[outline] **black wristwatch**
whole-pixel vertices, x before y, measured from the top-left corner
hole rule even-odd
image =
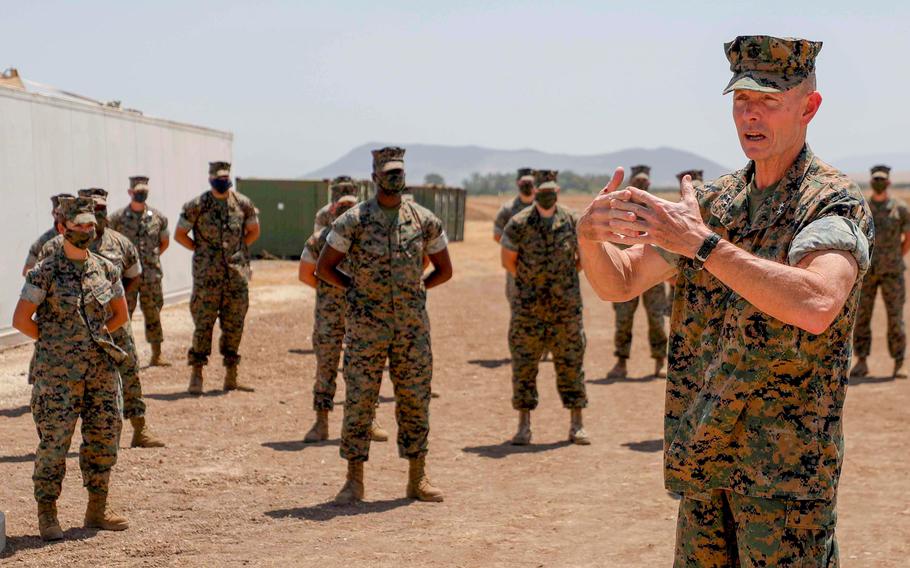
[[[707,237],[693,258],[693,265],[696,270],[702,270],[708,257],[715,248],[721,239],[716,233],[712,233],[709,237]]]

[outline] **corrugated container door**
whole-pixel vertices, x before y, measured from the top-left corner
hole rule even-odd
[[[316,213],[318,209],[328,202],[327,183],[323,181],[237,178],[238,191],[252,199],[259,211],[261,230],[261,237],[251,246],[251,255],[256,256],[275,256],[283,258],[298,258],[306,241],[312,233]]]

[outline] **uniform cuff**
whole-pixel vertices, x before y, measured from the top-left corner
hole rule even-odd
[[[29,283],[25,283],[20,294],[20,298],[36,305],[40,305],[44,300],[46,296],[46,292],[41,288]]]
[[[508,236],[504,234],[501,239],[499,244],[503,247],[511,251],[516,252],[518,251],[516,244],[511,241]]]
[[[789,265],[796,265],[806,256],[813,252],[829,250],[840,250],[850,252],[856,260],[861,276],[868,270],[870,264],[869,241],[852,220],[838,216],[830,216],[815,220],[797,234],[791,244],[788,256]]]
[[[186,219],[182,217],[178,220],[177,227],[188,231],[189,231],[193,229],[193,224],[191,223]]]
[[[313,257],[312,253],[310,252],[309,248],[305,248],[300,255],[300,259],[311,264],[317,264],[317,259]]]
[[[427,245],[427,254],[431,255],[439,252],[443,250],[447,247],[448,243],[447,237],[444,230],[439,236],[431,241]]]
[[[334,230],[332,230],[327,237],[327,243],[339,252],[347,253],[351,245],[351,241],[341,236]]]
[[[142,272],[141,263],[135,263],[124,271],[123,276],[125,278],[134,278],[140,275]]]

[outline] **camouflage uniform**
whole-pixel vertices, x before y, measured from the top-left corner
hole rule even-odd
[[[35,498],[39,503],[56,501],[60,494],[66,467],[65,461],[77,420],[82,418],[80,458],[83,482],[90,493],[107,495],[110,472],[116,462],[120,432],[122,427],[119,384],[115,365],[127,355],[114,344],[104,325],[112,315],[110,302],[124,296],[119,272],[110,262],[92,252],[84,262],[67,260],[61,247],[41,260],[27,275],[21,298],[38,306],[35,319],[40,333],[35,345],[34,365],[29,371],[34,381],[31,409],[40,440],[36,453],[33,481]],[[80,199],[73,208],[78,215],[90,215],[92,200]],[[84,222],[74,214],[75,222]]]
[[[319,235],[323,229],[330,227],[336,217],[333,211],[333,205],[338,201],[340,197],[348,195],[357,197],[357,188],[352,179],[348,176],[338,176],[329,183],[330,197],[330,202],[318,210],[315,218],[313,235]]]
[[[891,357],[899,362],[903,362],[906,346],[906,339],[903,315],[905,296],[904,272],[905,268],[902,252],[902,235],[910,230],[910,210],[903,201],[895,197],[890,197],[887,201],[881,202],[869,200],[875,231],[875,252],[872,256],[871,267],[863,282],[854,337],[855,356],[864,358],[869,356],[871,344],[871,323],[874,304],[877,290],[881,288],[886,310],[888,324],[887,331],[888,347]]]
[[[25,267],[29,269],[37,263],[41,250],[46,242],[58,235],[56,225],[59,220],[59,199],[64,198],[71,198],[76,197],[68,193],[62,193],[51,196],[52,208],[52,213],[55,221],[55,225],[43,233],[39,237],[30,247],[25,263]]]
[[[748,186],[754,174],[754,164],[695,190],[702,216],[710,230],[752,255],[793,266],[814,251],[841,250],[854,254],[860,274],[840,312],[825,332],[813,334],[763,313],[689,259],[679,259],[672,315],[665,416],[664,471],[667,490],[683,495],[678,516],[676,566],[690,566],[836,566],[838,561],[834,530],[837,487],[843,459],[842,415],[851,350],[850,341],[863,273],[867,270],[873,229],[871,214],[856,183],[816,157],[806,145],[775,189],[750,218]],[[820,43],[762,37],[739,37],[726,47],[735,75],[727,89],[774,88],[791,89],[811,72]]]
[[[225,200],[217,199],[210,190],[183,205],[178,227],[192,232],[195,248],[193,255],[193,287],[190,306],[195,328],[191,347],[188,352],[188,365],[203,366],[207,364],[211,350],[213,328],[217,318],[221,322],[220,352],[227,367],[237,366],[241,358],[238,352],[249,302],[248,282],[251,275],[249,251],[244,242],[245,228],[259,223],[258,214],[251,199],[230,189]]]
[[[536,206],[528,207],[514,216],[505,227],[501,244],[505,248],[517,253],[516,295],[509,327],[509,343],[512,361],[513,391],[512,406],[517,410],[534,410],[538,404],[536,381],[540,356],[548,350],[552,353],[557,377],[557,388],[564,407],[572,409],[585,407],[587,403],[583,362],[586,341],[583,327],[581,294],[576,263],[578,251],[575,228],[577,216],[558,204],[551,221],[542,218]]]
[[[313,410],[333,410],[336,390],[336,377],[345,331],[345,294],[343,290],[318,279],[316,291],[316,302],[314,312],[313,347],[316,357],[316,377],[313,389]],[[332,228],[327,226],[320,233],[312,235],[307,241],[301,257],[305,261],[315,265]]]
[[[534,204],[532,203],[524,203],[518,195],[511,200],[503,204],[500,208],[495,218],[493,230],[494,236],[501,239],[504,230],[508,222],[519,212]],[[517,294],[515,287],[514,277],[507,270],[506,275],[506,295],[511,307]],[[529,181],[534,179],[534,170],[531,168],[520,168],[518,171],[518,182],[527,177]]]
[[[395,217],[391,219],[374,198],[353,207],[335,221],[327,238],[328,245],[346,255],[345,259],[351,278],[351,285],[346,292],[344,375],[346,386],[345,412],[340,452],[343,458],[354,463],[368,460],[371,428],[384,366],[388,358],[390,378],[395,390],[399,456],[411,459],[424,457],[428,448],[430,390],[432,374],[432,359],[429,318],[425,308],[426,292],[422,278],[424,255],[432,255],[446,249],[447,240],[442,223],[434,214],[413,201],[403,200]]]
[[[126,294],[130,316],[134,313],[138,301],[144,320],[146,342],[151,343],[162,343],[164,338],[160,315],[164,302],[162,287],[163,274],[161,265],[159,248],[162,239],[168,237],[168,220],[160,211],[147,206],[143,212],[134,212],[129,205],[113,213],[110,219],[110,227],[128,238],[134,245],[138,251],[143,270],[139,286]]]
[[[703,170],[697,169],[693,169],[683,171],[677,174],[678,183],[682,184],[682,180],[685,175],[690,175],[694,187],[699,188],[704,185],[704,174]],[[668,317],[671,315],[671,311],[673,300],[675,293],[675,285],[671,282],[668,287],[668,291],[665,312]]]
[[[639,297],[623,302],[614,302],[613,306],[615,311],[615,356],[621,359],[630,359],[634,316],[640,301],[644,304],[648,322],[648,335],[651,354],[651,358],[663,360],[666,356],[667,344],[667,338],[664,326],[664,319],[668,311],[667,304],[667,292],[663,282],[647,290]],[[633,186],[638,175],[648,177],[650,173],[650,167],[642,165],[632,167]]]

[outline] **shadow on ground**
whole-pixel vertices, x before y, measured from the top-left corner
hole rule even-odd
[[[508,441],[499,444],[480,446],[466,447],[462,449],[463,452],[475,454],[483,457],[495,459],[501,459],[511,455],[520,454],[537,453],[554,450],[572,445],[567,439],[562,441],[539,444],[532,444],[520,446],[513,445]]]
[[[624,447],[626,447],[633,451],[642,452],[661,452],[663,449],[663,439],[653,439],[651,440],[646,440],[638,442],[629,442],[621,444]]]
[[[200,395],[191,394],[185,391],[170,393],[155,393],[143,394],[144,398],[166,401],[174,401],[186,399],[209,397],[217,397],[226,395],[227,391],[222,390],[209,390]]]
[[[894,376],[867,376],[865,377],[855,377],[849,378],[848,382],[849,386],[857,386],[865,384],[878,384],[896,381]]]
[[[14,557],[16,553],[24,551],[56,546],[67,542],[76,541],[82,541],[94,537],[99,531],[95,529],[79,528],[70,528],[64,532],[64,537],[61,541],[47,542],[41,539],[39,535],[31,536],[8,536],[6,540],[6,548],[0,552],[0,560]]]
[[[6,409],[0,410],[0,417],[12,418],[16,418],[30,413],[30,406],[24,405],[16,408]]]
[[[0,456],[0,463],[27,463],[34,462],[36,455],[33,451],[32,453],[16,456]],[[67,453],[66,458],[76,458],[80,455],[76,452],[71,451]]]
[[[468,364],[476,365],[480,366],[484,368],[491,369],[497,368],[508,365],[512,362],[510,358],[504,358],[502,359],[477,359],[469,360]]]
[[[652,374],[641,377],[627,377],[621,378],[607,377],[596,379],[587,380],[586,382],[591,384],[604,385],[620,384],[623,383],[634,384],[651,382],[659,380],[665,380],[665,377],[660,377]]]
[[[277,451],[286,452],[300,451],[307,448],[312,448],[330,446],[340,446],[340,439],[336,438],[314,443],[305,443],[301,440],[270,442],[265,442],[261,444],[263,447],[267,447]]]
[[[309,507],[304,507],[267,511],[264,515],[277,519],[291,518],[315,521],[328,521],[338,517],[344,517],[386,512],[391,510],[410,505],[414,500],[406,498],[398,498],[389,500],[363,502],[352,505],[338,505],[333,502],[329,502]]]

